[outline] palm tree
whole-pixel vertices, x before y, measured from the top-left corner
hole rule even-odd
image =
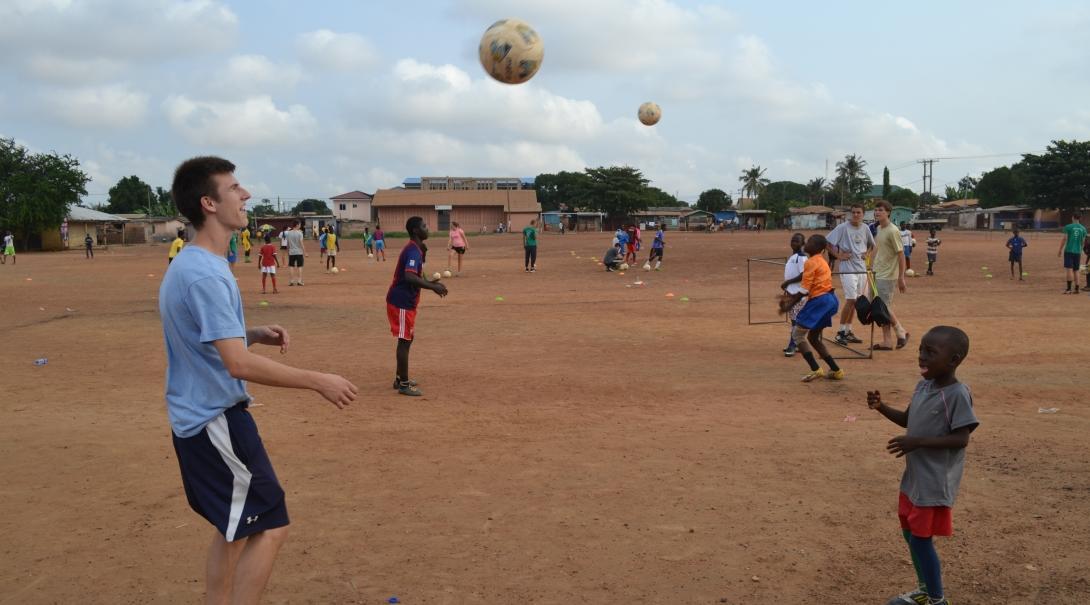
[[[809,181],[807,184],[807,191],[809,200],[813,203],[816,203],[823,200],[826,189],[825,179],[822,176]]]
[[[837,175],[836,182],[838,186],[845,194],[844,199],[854,199],[857,194],[869,190],[872,186],[872,181],[865,171],[867,162],[855,154],[845,155],[844,160],[837,162],[836,169]]]
[[[758,166],[754,166],[749,169],[743,170],[739,180],[743,185],[743,191],[753,198],[757,198],[769,183],[769,179],[762,177],[767,170]]]

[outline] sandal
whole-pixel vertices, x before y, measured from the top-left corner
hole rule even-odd
[[[896,349],[900,349],[904,348],[907,342],[910,335],[907,331],[904,336],[897,338]]]
[[[873,351],[889,351],[893,350],[892,348],[881,344],[873,344],[870,349]]]

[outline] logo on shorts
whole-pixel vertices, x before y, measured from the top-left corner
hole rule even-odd
[[[415,266],[415,260],[409,260],[408,265],[408,266],[412,267]]]
[[[257,515],[253,515],[255,516],[247,516],[246,521],[247,525],[253,524],[254,522],[258,521],[259,516]]]

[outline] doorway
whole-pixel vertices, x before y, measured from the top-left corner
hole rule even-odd
[[[438,210],[438,220],[437,231],[449,231],[450,227],[450,220],[451,210]]]

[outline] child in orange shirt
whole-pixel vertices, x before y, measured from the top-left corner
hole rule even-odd
[[[833,380],[843,380],[844,374],[826,348],[822,339],[822,329],[832,326],[832,318],[838,311],[839,303],[833,288],[831,270],[823,254],[827,245],[826,239],[821,235],[812,235],[805,244],[804,250],[809,257],[805,264],[801,284],[802,291],[785,300],[781,308],[789,309],[804,297],[809,298],[795,320],[796,324],[793,336],[794,342],[809,366],[810,372],[801,379],[804,383],[823,377]],[[827,374],[820,367],[814,355],[815,350],[828,365],[831,371]]]

